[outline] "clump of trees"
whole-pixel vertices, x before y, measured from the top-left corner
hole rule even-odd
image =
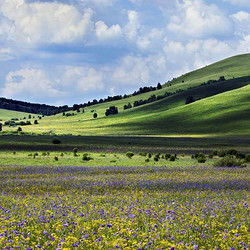
[[[194,102],[197,100],[192,96],[188,96],[186,99],[186,100],[185,104],[189,104]]]
[[[110,106],[112,107],[108,107],[110,108],[106,110],[105,114],[106,116],[118,114],[118,108],[114,106]]]
[[[128,105],[124,105],[124,110],[126,110],[132,108],[132,107],[131,103],[126,104]]]

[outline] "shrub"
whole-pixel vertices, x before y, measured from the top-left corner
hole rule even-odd
[[[53,144],[60,144],[61,142],[58,138],[54,138],[52,141]]]
[[[55,156],[54,159],[56,161],[58,161],[59,160],[57,156]]]
[[[134,155],[134,153],[132,152],[128,152],[127,151],[126,156],[131,159]]]
[[[39,124],[37,120],[34,120],[34,124]]]
[[[238,153],[237,150],[233,149],[231,149],[227,151],[226,154],[227,155],[236,155]]]
[[[60,156],[63,157],[64,155],[64,153],[61,153]]]
[[[168,160],[171,156],[171,154],[167,153],[165,155],[165,159]]]
[[[209,154],[209,158],[212,159],[213,159],[214,154],[213,156],[213,154]]]
[[[238,153],[235,155],[237,159],[245,159],[246,158],[245,154],[239,153]]]
[[[97,113],[94,113],[93,116],[93,118],[97,118],[98,114],[97,116]]]
[[[89,157],[87,153],[86,153],[84,154],[83,155],[82,160],[85,161],[89,161],[94,159],[90,157]]]
[[[17,131],[20,132],[22,131],[22,128],[20,127],[18,127]]]
[[[118,114],[118,108],[114,106],[110,106],[112,107],[108,107],[110,108],[106,110],[105,114],[106,116]]]
[[[217,167],[244,167],[247,165],[245,165],[243,160],[239,159],[236,158],[236,157],[229,155],[227,156],[226,156],[220,159],[214,163],[214,166]]]
[[[150,153],[148,153],[148,158],[151,158],[152,156],[152,154]]]
[[[218,151],[216,150],[211,153],[215,156],[219,155],[218,154]]]
[[[197,160],[199,163],[205,163],[206,161],[206,157],[198,157]]]
[[[147,159],[145,159],[145,162],[149,162],[150,161],[147,157]]]
[[[176,160],[175,156],[172,155],[169,159],[171,161],[175,161]]]
[[[159,161],[159,157],[157,157],[157,154],[154,158],[154,161],[157,161],[155,162]]]
[[[43,151],[42,156],[46,156],[47,154],[48,153],[44,152]]]
[[[144,157],[148,156],[147,155],[147,153],[143,152],[142,152],[138,154]]]
[[[77,155],[78,148],[74,148],[73,150],[74,156],[78,156]]]
[[[201,158],[205,158],[205,157],[204,153],[199,152],[201,153],[196,153],[195,156],[196,159]]]
[[[220,157],[224,157],[226,154],[226,152],[222,150],[218,151],[217,155]]]

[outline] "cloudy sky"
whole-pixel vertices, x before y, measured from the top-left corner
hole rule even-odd
[[[0,0],[0,96],[20,100],[58,105],[80,103],[113,95],[130,93],[142,86],[155,86],[158,82],[162,83],[191,70],[196,69],[226,57],[244,53],[250,53],[250,0],[59,0]]]

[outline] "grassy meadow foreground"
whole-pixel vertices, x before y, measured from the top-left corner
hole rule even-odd
[[[246,249],[249,242],[249,212],[248,208],[249,196],[249,168],[217,168],[206,166],[198,166],[188,167],[184,165],[180,167],[153,166],[149,167],[108,167],[38,166],[4,166],[0,167],[1,189],[0,245],[5,249],[147,249]]]

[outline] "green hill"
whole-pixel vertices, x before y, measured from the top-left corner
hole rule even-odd
[[[17,111],[13,111],[4,109],[0,109],[0,119],[1,121],[5,121],[13,119],[21,119],[21,121],[24,117],[27,118],[28,118],[29,115],[32,115],[33,118],[34,114],[30,113],[21,112]],[[35,116],[37,116],[36,114]]]
[[[230,58],[189,73],[163,85],[162,89],[134,96],[116,101],[94,105],[84,109],[84,114],[80,108],[80,112],[72,111],[66,113],[66,115],[59,114],[41,119],[37,125],[25,126],[24,132],[65,134],[82,135],[137,135],[170,136],[196,136],[200,137],[211,136],[245,136],[250,134],[250,54],[246,54]],[[160,99],[143,105],[126,110],[122,108],[130,102],[133,106],[134,101],[147,100],[155,94],[155,99]],[[104,112],[111,106],[118,106],[119,114],[106,117]],[[197,101],[186,106],[185,102],[188,96],[193,96]],[[16,128],[3,127],[3,130],[16,130]],[[95,112],[99,116],[95,119],[92,117]],[[74,116],[68,116],[67,113],[74,114]],[[222,75],[225,79],[219,80]]]

